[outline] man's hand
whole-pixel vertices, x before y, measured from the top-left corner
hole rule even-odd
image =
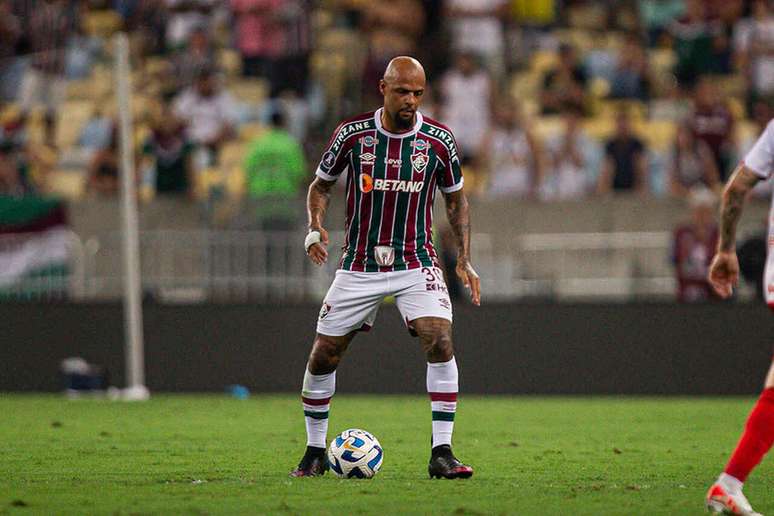
[[[310,228],[310,231],[318,231],[320,234],[320,242],[313,244],[308,248],[307,253],[310,258],[316,265],[321,266],[327,261],[328,253],[326,249],[329,242],[328,232],[323,227],[317,227],[315,228]]]
[[[714,290],[723,298],[727,298],[731,296],[734,287],[738,284],[739,268],[738,259],[735,251],[719,251],[711,262],[708,279]]]
[[[476,306],[480,306],[480,279],[469,260],[465,259],[458,259],[455,271],[457,275],[464,285],[470,292],[472,303]]]

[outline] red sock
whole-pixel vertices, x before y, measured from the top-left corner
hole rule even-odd
[[[766,388],[753,409],[747,421],[744,432],[732,456],[725,469],[725,473],[734,477],[744,483],[749,474],[759,463],[774,443],[774,388]]]

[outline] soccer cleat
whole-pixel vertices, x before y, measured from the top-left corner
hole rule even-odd
[[[460,462],[453,454],[450,446],[446,445],[441,445],[433,448],[430,461],[428,467],[428,472],[431,478],[445,478],[449,479],[462,478],[470,478],[473,474],[473,468]]]
[[[709,512],[735,515],[750,516],[762,516],[753,510],[750,504],[742,492],[731,493],[719,483],[714,483],[708,492],[705,503],[706,507]]]
[[[330,468],[324,448],[318,448],[307,446],[307,449],[297,468],[290,473],[290,477],[308,477],[321,476]]]

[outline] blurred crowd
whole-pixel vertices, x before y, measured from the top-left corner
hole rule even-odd
[[[111,69],[114,55],[110,36],[121,29],[130,35],[138,175],[146,196],[182,194],[198,200],[225,193],[251,197],[296,195],[311,175],[308,165],[339,118],[379,106],[377,83],[388,60],[399,54],[416,55],[428,68],[429,90],[424,110],[451,127],[460,145],[472,196],[566,200],[631,191],[643,195],[684,197],[698,184],[716,192],[772,113],[774,93],[774,2],[763,0],[403,0],[379,1],[349,0],[0,0],[0,192],[7,194],[56,190],[72,195],[113,195],[117,190],[118,146]],[[287,152],[291,160],[266,158],[267,152]]]
[[[300,211],[291,203],[303,193],[325,140],[340,119],[380,106],[377,84],[387,62],[397,54],[415,55],[424,63],[430,80],[422,111],[450,126],[461,149],[469,195],[483,198],[526,199],[545,202],[599,198],[629,192],[635,195],[684,198],[691,209],[690,222],[676,231],[673,256],[687,299],[711,296],[690,279],[701,278],[717,234],[711,217],[705,216],[726,178],[774,113],[774,0],[0,0],[0,195],[57,194],[71,199],[115,196],[121,159],[113,69],[115,62],[114,34],[122,30],[129,35],[136,172],[142,200],[167,195],[212,207],[246,199],[258,206],[243,224],[273,229],[293,228]],[[216,211],[225,220],[237,220],[234,211]],[[759,198],[770,194],[769,184],[755,190]]]

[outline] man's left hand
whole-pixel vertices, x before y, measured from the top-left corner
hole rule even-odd
[[[465,259],[458,259],[455,271],[457,275],[464,285],[470,292],[472,303],[476,306],[480,306],[480,279],[469,260]]]

